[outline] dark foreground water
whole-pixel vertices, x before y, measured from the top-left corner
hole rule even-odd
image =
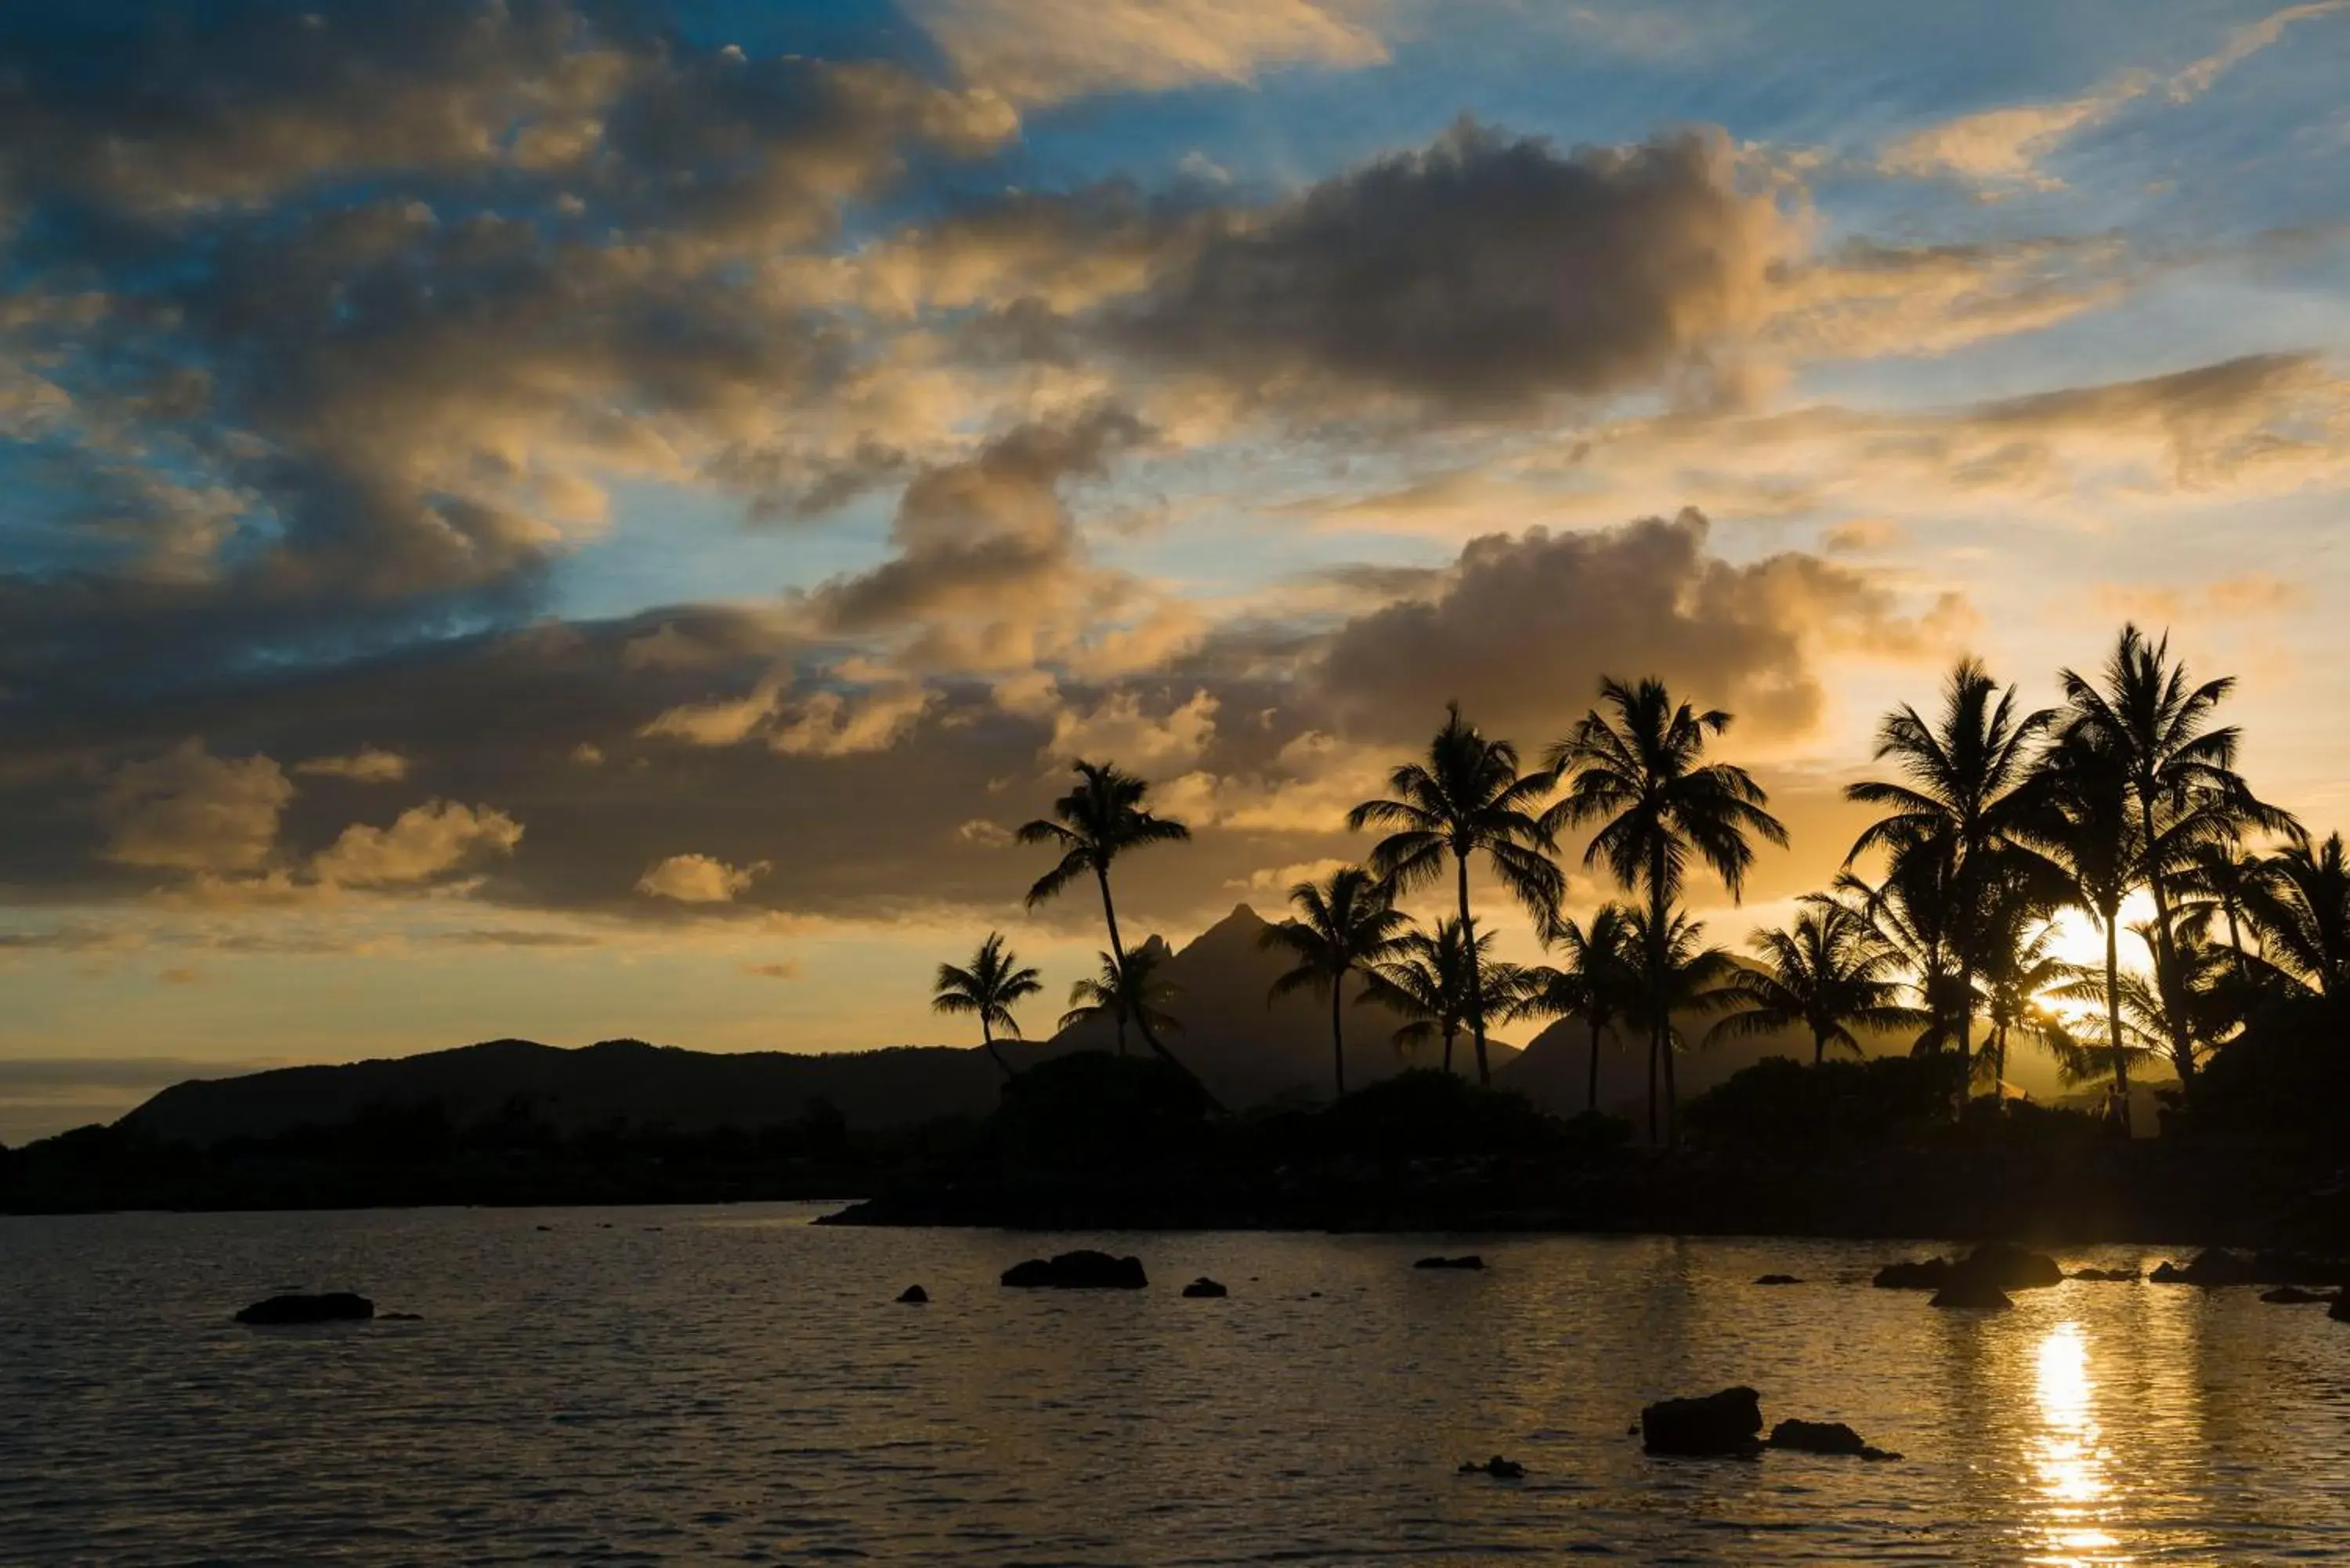
[[[1868,1289],[1866,1272],[1901,1248],[1819,1241],[1445,1238],[1488,1258],[1484,1274],[1414,1272],[1435,1240],[1245,1234],[1070,1237],[811,1228],[800,1208],[0,1219],[0,1562],[21,1563],[800,1562],[829,1558],[1020,1563],[1459,1562],[1591,1554],[1642,1562],[2242,1563],[2350,1559],[2350,1326],[2244,1292],[2078,1282],[2028,1293],[1999,1318],[1933,1312],[1921,1295]],[[1742,1381],[1762,1390],[1766,1416],[1842,1418],[1908,1459],[1888,1465],[1775,1453],[1752,1462],[1651,1460],[1625,1429],[1643,1401]],[[1011,1293],[994,1276],[1018,1257],[1088,1241],[1143,1254],[1155,1283],[1142,1293]],[[282,1286],[358,1287],[423,1321],[307,1330],[242,1330],[226,1321],[236,1305]],[[1528,1467],[1516,1484],[1454,1474],[1457,1462],[1502,1451]],[[1175,1287],[1204,1271],[1233,1288],[1229,1301],[1183,1301]],[[2100,1250],[2067,1263],[2142,1262],[2135,1250]],[[1752,1287],[1766,1270],[1804,1275],[1800,1288]],[[918,1280],[932,1304],[891,1304]]]

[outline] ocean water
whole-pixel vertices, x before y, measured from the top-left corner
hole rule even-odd
[[[810,1207],[0,1219],[0,1561],[9,1563],[1295,1563],[1612,1557],[1638,1563],[2234,1563],[2350,1560],[2350,1326],[2244,1292],[2068,1282],[1996,1318],[1932,1311],[1921,1294],[1871,1290],[1867,1272],[1904,1247],[1802,1241],[1188,1234],[1052,1235],[815,1228]],[[1766,1416],[1843,1419],[1906,1459],[1884,1464],[1785,1453],[1723,1462],[1648,1459],[1627,1429],[1643,1401],[1742,1382],[1761,1389]],[[1142,1254],[1153,1281],[1145,1293],[1021,1293],[994,1282],[1010,1262],[1081,1243]],[[232,1325],[234,1309],[281,1287],[355,1288],[421,1321],[270,1331]],[[1476,1249],[1484,1273],[1414,1272],[1416,1256]],[[1516,1483],[1455,1472],[1498,1451],[1526,1465]],[[1181,1300],[1177,1287],[1203,1272],[1232,1287],[1227,1301]],[[2152,1262],[2131,1248],[2068,1252],[2067,1264]],[[1764,1271],[1803,1275],[1802,1287],[1755,1288]],[[891,1302],[919,1281],[929,1306]]]

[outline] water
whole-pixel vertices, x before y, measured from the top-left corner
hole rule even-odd
[[[2350,1561],[2350,1326],[2241,1292],[2078,1282],[2026,1293],[2001,1318],[1933,1312],[1919,1294],[1869,1290],[1866,1274],[1900,1247],[1767,1240],[1155,1235],[1069,1237],[813,1228],[803,1207],[0,1220],[0,1561],[110,1563],[929,1562],[1058,1563],[1459,1562],[1596,1554],[1648,1563]],[[1644,1400],[1744,1381],[1762,1390],[1766,1417],[1841,1418],[1907,1459],[1889,1465],[1774,1452],[1752,1462],[1650,1460],[1625,1430]],[[1086,1242],[1143,1254],[1155,1285],[1140,1293],[1008,1293],[994,1275],[1018,1257]],[[255,1332],[226,1321],[236,1305],[286,1286],[359,1288],[422,1322]],[[1485,1273],[1414,1272],[1409,1261],[1439,1247],[1483,1252]],[[1453,1472],[1498,1450],[1529,1468],[1517,1484]],[[1183,1301],[1175,1287],[1203,1272],[1232,1287],[1229,1301]],[[2151,1262],[2133,1249],[2072,1252],[2067,1264]],[[1802,1274],[1804,1287],[1753,1288],[1762,1272]],[[914,1281],[932,1304],[891,1303]]]

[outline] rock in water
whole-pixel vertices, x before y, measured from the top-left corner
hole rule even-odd
[[[2064,1272],[2053,1258],[2003,1242],[1988,1242],[1974,1249],[1952,1265],[1954,1272],[2007,1291],[2054,1286],[2063,1282]]]
[[[929,1300],[926,1290],[920,1283],[908,1286],[896,1299],[897,1303],[907,1304],[920,1304],[927,1303]]]
[[[1929,1305],[1939,1308],[2003,1311],[2012,1309],[2013,1303],[2002,1290],[1987,1281],[1963,1276],[1955,1277],[1932,1297]]]
[[[1525,1473],[1523,1465],[1495,1454],[1482,1464],[1472,1461],[1465,1462],[1459,1467],[1459,1473],[1466,1475],[1482,1473],[1498,1480],[1512,1480],[1522,1479]]]
[[[1202,1275],[1183,1287],[1180,1293],[1184,1298],[1203,1299],[1225,1298],[1230,1293],[1224,1285]]]
[[[2089,1267],[2075,1271],[2066,1277],[2073,1280],[2087,1282],[2136,1282],[2144,1277],[2138,1270],[2123,1268],[2105,1269]]]
[[[2350,1290],[2346,1290],[2336,1297],[2328,1312],[2329,1318],[2334,1321],[2350,1323]]]
[[[1804,1283],[1799,1277],[1783,1273],[1767,1273],[1755,1280],[1754,1283],[1758,1286],[1791,1286]]]
[[[1423,1270],[1461,1270],[1480,1271],[1485,1267],[1482,1256],[1473,1254],[1450,1258],[1439,1256],[1423,1258],[1416,1262],[1414,1268]]]
[[[2327,1293],[2309,1291],[2294,1285],[2287,1285],[2263,1292],[2260,1298],[2262,1302],[2276,1304],[2299,1304],[2325,1303],[2335,1299]]]
[[[234,1315],[236,1323],[261,1325],[301,1324],[328,1322],[369,1320],[376,1314],[371,1300],[350,1292],[337,1292],[318,1294],[287,1293],[275,1295],[244,1308]]]
[[[1049,1260],[1027,1260],[1003,1272],[1000,1282],[1007,1287],[1074,1289],[1139,1289],[1148,1287],[1148,1278],[1139,1257],[1114,1258],[1097,1251],[1083,1250],[1056,1255]]]
[[[1873,1278],[1872,1284],[1877,1288],[1891,1289],[1939,1290],[1950,1281],[1950,1265],[1946,1259],[1934,1258],[1919,1261],[1908,1261],[1888,1264],[1880,1269]]]
[[[1704,1397],[1665,1400],[1643,1408],[1640,1428],[1646,1451],[1655,1454],[1705,1457],[1752,1454],[1759,1450],[1762,1423],[1757,1391],[1740,1386]]]

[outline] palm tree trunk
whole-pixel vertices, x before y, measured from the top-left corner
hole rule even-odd
[[[1333,1031],[1334,1067],[1336,1096],[1343,1097],[1346,1093],[1341,1003],[1345,976],[1343,971],[1333,979],[1331,1020]]]
[[[2156,840],[2150,800],[2142,785],[2138,791],[2144,842],[2147,849],[2149,888],[2156,909],[2157,988],[2166,1013],[2165,1023],[2171,1040],[2173,1062],[2183,1091],[2191,1091],[2194,1070],[2192,1050],[2181,1001],[2177,993],[2177,959],[2168,921],[2168,892],[2155,852]]]
[[[983,1046],[987,1053],[1007,1079],[1016,1075],[1013,1069],[998,1050],[993,1039],[992,1027],[984,1012],[982,1014]]]
[[[1814,1033],[1814,1064],[1816,1068],[1824,1064],[1825,1047],[1826,1040],[1825,1033],[1815,1029]]]
[[[1458,873],[1458,903],[1469,971],[1470,1012],[1480,1086],[1491,1086],[1482,981],[1482,964],[1470,905],[1469,867],[1465,854],[1455,852]]]
[[[2118,995],[2118,903],[2105,912],[2106,934],[2106,984],[2109,1033],[2109,1045],[2113,1057],[2116,1098],[2121,1124],[2126,1134],[2132,1130],[2126,1057],[2124,1052]]]
[[[1599,1057],[1602,1025],[1596,1018],[1591,1023],[1586,1114],[1597,1115],[1597,1097],[1599,1084]]]
[[[1667,1004],[1669,994],[1666,977],[1668,906],[1663,845],[1660,839],[1651,850],[1648,877],[1650,888],[1649,940],[1652,1020],[1650,1105],[1651,1139],[1656,1140],[1658,1063],[1662,1065],[1665,1144],[1669,1147],[1677,1141],[1677,1111],[1674,1064],[1671,1058],[1671,1024]]]
[[[1443,1070],[1449,1076],[1452,1072],[1452,1063],[1455,1042],[1458,1031],[1456,1027],[1445,1029],[1443,1039],[1444,1044],[1443,1055]]]
[[[1147,1008],[1137,1007],[1135,1021],[1146,1043],[1154,1053],[1191,1078],[1211,1108],[1222,1114],[1225,1108],[1201,1079],[1162,1044],[1150,1023]],[[1116,917],[1106,866],[1096,867],[1113,959],[1118,966],[1119,981],[1122,987],[1127,977],[1126,958]],[[1124,1051],[1124,1008],[1120,1008],[1120,1052]]]

